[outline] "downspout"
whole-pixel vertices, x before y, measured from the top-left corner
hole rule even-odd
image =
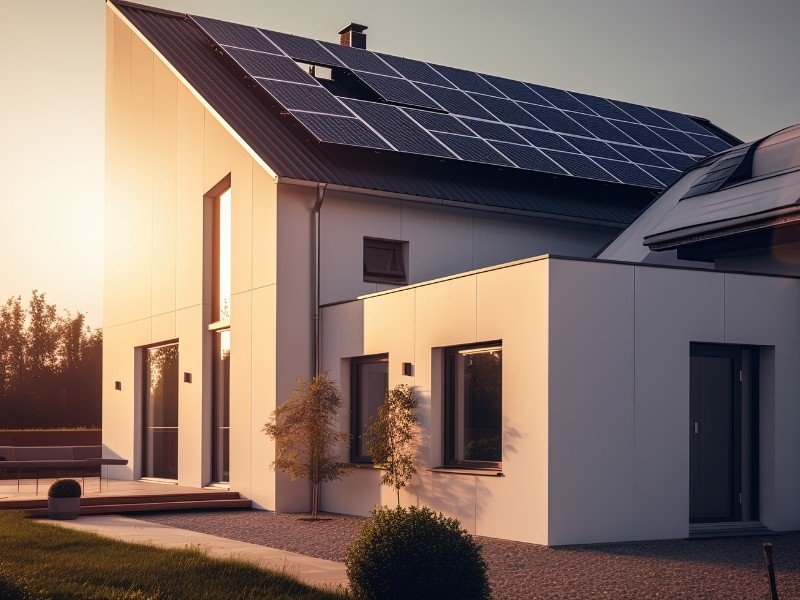
[[[321,260],[320,262],[321,246],[321,210],[328,184],[318,183],[316,187],[317,195],[315,203],[312,210],[313,228],[312,240],[314,265],[312,279],[313,325],[312,358],[313,375],[319,374],[321,367],[321,337],[320,300]]]

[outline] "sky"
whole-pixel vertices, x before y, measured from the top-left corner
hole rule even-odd
[[[800,35],[800,0],[493,0],[403,0],[149,0],[153,5],[337,42],[337,30],[352,21],[367,25],[369,49],[705,116],[745,141],[800,121]],[[0,244],[0,302],[13,295],[29,296],[33,288],[44,291],[59,308],[85,312],[91,325],[102,325],[102,281],[104,165],[104,4],[102,0],[0,0],[0,38],[5,48],[0,81]]]

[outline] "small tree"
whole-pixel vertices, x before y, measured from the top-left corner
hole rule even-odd
[[[376,418],[371,419],[365,438],[366,449],[374,464],[384,469],[380,484],[394,487],[397,494],[397,505],[400,506],[400,489],[407,486],[416,472],[414,457],[419,431],[415,411],[418,404],[414,388],[401,383],[388,391],[384,402],[378,409]]]
[[[309,384],[304,378],[299,378],[290,399],[272,412],[269,422],[262,428],[265,433],[276,441],[275,459],[271,466],[275,470],[288,474],[293,479],[308,479],[311,483],[311,517],[316,518],[318,512],[320,483],[339,479],[351,469],[351,464],[340,462],[337,444],[350,438],[348,433],[339,432],[337,416],[342,404],[342,398],[336,385],[328,372],[315,375]]]

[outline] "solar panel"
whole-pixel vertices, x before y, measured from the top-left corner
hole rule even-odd
[[[699,135],[689,134],[691,138],[697,141],[714,153],[725,150],[731,147],[731,145],[716,137],[705,135]]]
[[[295,110],[317,112],[345,116],[353,116],[334,95],[321,86],[301,84],[256,78],[259,83],[282,105],[289,110]]]
[[[683,154],[679,154],[671,152],[664,152],[656,150],[652,150],[654,154],[666,162],[672,167],[682,171],[696,163],[697,160]]]
[[[262,35],[256,28],[203,17],[191,17],[205,32],[208,36],[219,44],[224,45],[256,50],[281,55],[280,50]]]
[[[557,132],[591,137],[592,133],[580,126],[577,122],[573,120],[562,111],[557,109],[524,103],[523,108],[550,129]]]
[[[326,42],[319,42],[346,66],[353,70],[366,71],[372,73],[394,76],[400,75],[373,52],[357,48]]]
[[[654,166],[644,165],[640,165],[643,170],[644,170],[661,182],[661,183],[666,186],[670,185],[681,176],[681,171]]]
[[[329,52],[318,42],[314,40],[280,32],[260,30],[266,36],[287,55],[292,58],[300,61],[328,66],[342,66],[341,62]]]
[[[541,151],[533,147],[501,142],[492,142],[493,146],[521,168],[550,173],[563,175],[568,173],[549,158]]]
[[[480,137],[489,140],[501,141],[522,144],[527,144],[526,140],[511,128],[503,124],[480,120],[464,118],[460,120]]]
[[[438,105],[411,82],[402,78],[374,74],[366,72],[354,71],[355,75],[362,81],[388,102],[399,104],[428,108],[435,110],[442,110]]]
[[[489,75],[483,75],[483,78],[508,97],[512,99],[546,106],[550,106],[550,103],[523,82],[508,79]]]
[[[603,117],[631,121],[636,120],[610,101],[604,98],[573,92],[572,94],[584,104],[593,110],[597,114]]]
[[[652,111],[665,120],[671,123],[679,130],[689,133],[707,134],[708,131],[692,119],[685,115],[677,112],[653,108]]]
[[[291,113],[320,141],[345,145],[378,149],[391,149],[387,144],[358,119],[350,117],[344,117],[304,112],[295,112]]]
[[[699,157],[730,148],[730,144],[687,115],[479,73],[266,30],[193,16],[198,26],[254,80],[321,142],[434,156],[636,185],[663,187]],[[318,80],[294,61],[332,67],[333,81]],[[365,87],[357,95],[352,88],[355,76]]]
[[[529,83],[527,85],[552,104],[558,108],[592,114],[592,111],[573,96],[569,92],[562,90],[545,86]]]
[[[618,182],[615,178],[596,163],[587,157],[582,155],[550,150],[542,150],[546,155],[572,175],[577,177],[601,180],[612,182]]]
[[[476,162],[506,166],[514,166],[486,142],[478,138],[442,133],[436,133],[435,136],[458,156],[464,160]]]
[[[449,81],[462,90],[472,92],[491,95],[500,96],[499,91],[490,84],[477,73],[461,69],[433,64],[432,67]]]
[[[606,119],[596,116],[570,112],[568,116],[594,135],[600,139],[626,143],[635,143],[631,138],[626,135]]]
[[[646,147],[668,150],[676,150],[672,145],[645,126],[637,123],[631,123],[620,121],[614,121],[614,125],[639,144]]]
[[[708,149],[685,133],[680,131],[657,128],[652,128],[657,134],[665,139],[674,146],[685,153],[698,155],[702,156],[708,154]]]
[[[420,88],[446,110],[451,113],[462,116],[481,118],[491,120],[495,120],[492,115],[473,100],[465,93],[459,90],[444,88],[423,84],[419,84]]]
[[[418,123],[426,129],[430,131],[435,131],[465,135],[473,135],[472,131],[456,118],[450,115],[438,112],[410,109],[403,110]]]
[[[495,116],[499,121],[514,125],[519,125],[533,127],[543,127],[543,124],[513,101],[501,98],[477,94],[469,94],[471,98],[480,104]]]
[[[610,144],[614,149],[632,162],[642,165],[648,165],[660,167],[667,167],[667,163],[666,163],[652,152],[644,148],[637,146],[630,146],[619,144]]]
[[[314,79],[290,58],[235,48],[226,49],[233,59],[252,76],[291,82],[319,85]]]
[[[519,128],[515,128],[515,131],[525,138],[529,143],[538,148],[556,150],[568,152],[577,152],[576,148],[568,143],[564,138],[557,134],[550,132]]]
[[[347,99],[343,101],[366,123],[376,131],[398,151],[426,155],[445,157],[452,157],[451,153],[439,143],[398,107],[351,99]]]
[[[622,182],[627,184],[645,187],[659,188],[663,187],[660,181],[654,178],[635,164],[631,163],[603,158],[596,158],[595,161],[607,171],[613,175]]]
[[[377,54],[381,58],[395,69],[399,73],[408,79],[412,81],[448,87],[453,87],[451,83],[429,65],[423,62],[396,56],[381,54]]]
[[[570,136],[565,138],[568,142],[584,154],[594,157],[600,157],[621,160],[626,160],[624,156],[619,153],[608,144],[599,140]]]

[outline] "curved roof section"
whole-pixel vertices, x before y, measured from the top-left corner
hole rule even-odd
[[[218,47],[188,15],[117,1],[112,4],[159,52],[273,170],[281,179],[329,183],[368,192],[373,191],[466,205],[474,205],[508,213],[561,218],[619,226],[630,224],[658,191],[634,185],[623,185],[610,178],[606,181],[583,180],[564,175],[380,150],[320,143],[301,122],[287,115],[289,111]],[[549,136],[547,131],[530,129],[526,132],[538,143]],[[483,129],[496,130],[505,124],[485,120]],[[677,152],[652,150],[652,156],[680,156]],[[405,70],[418,66],[417,60],[403,63]],[[582,102],[590,102],[592,97],[575,95]],[[708,123],[704,128],[710,132],[719,131]],[[395,58],[394,65],[410,60]],[[427,111],[427,115],[452,116]],[[529,147],[519,143],[514,149]],[[265,44],[272,43],[262,35]],[[385,108],[390,104],[374,104]]]
[[[684,176],[693,179],[691,186],[675,205],[643,240],[653,250],[664,250],[703,242],[711,238],[736,235],[785,224],[796,219],[796,213],[800,213],[800,125],[796,125],[751,143],[718,155]]]

